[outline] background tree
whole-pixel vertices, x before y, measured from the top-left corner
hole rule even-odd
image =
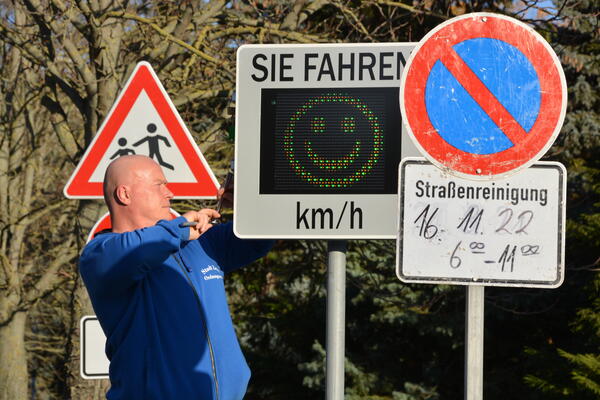
[[[536,367],[527,369],[525,381],[531,386],[539,390],[548,399],[596,399],[600,394],[600,268],[600,164],[598,160],[600,152],[600,98],[598,93],[600,70],[600,29],[598,17],[600,9],[596,1],[583,1],[575,3],[557,1],[549,12],[539,14],[535,23],[559,51],[568,82],[569,92],[569,107],[558,145],[554,146],[554,155],[564,163],[569,172],[569,193],[567,235],[568,275],[562,290],[560,314],[555,317],[557,330],[545,333],[547,339],[528,346],[527,351]]]

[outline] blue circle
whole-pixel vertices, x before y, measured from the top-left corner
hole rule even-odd
[[[478,38],[463,41],[453,46],[455,51],[526,132],[532,128],[539,114],[541,99],[539,78],[532,64],[522,52],[514,46],[498,39]],[[434,65],[427,79],[425,97],[426,109],[432,125],[446,142],[464,152],[483,155],[496,153],[509,149],[514,145],[449,71],[439,59]]]

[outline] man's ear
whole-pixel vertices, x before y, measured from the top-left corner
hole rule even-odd
[[[123,205],[129,205],[131,202],[131,192],[130,188],[126,185],[118,185],[115,190],[114,194],[115,200],[118,204]]]

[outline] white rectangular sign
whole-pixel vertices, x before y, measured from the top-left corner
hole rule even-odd
[[[404,64],[415,44],[409,43],[379,43],[371,44],[277,45],[243,45],[237,54],[236,128],[234,227],[237,236],[247,238],[312,238],[317,239],[396,238],[395,216],[397,209],[397,168],[402,157],[419,155],[402,126],[399,105],[399,87]]]
[[[109,377],[109,361],[105,354],[106,338],[98,320],[96,316],[84,316],[80,321],[80,374],[85,379],[105,379]]]
[[[399,172],[399,215],[397,249],[397,275],[402,281],[409,282],[555,288],[560,286],[564,277],[565,211],[566,171],[562,164],[551,162],[540,162],[518,174],[505,179],[486,182],[465,180],[451,176],[420,157],[402,160]]]

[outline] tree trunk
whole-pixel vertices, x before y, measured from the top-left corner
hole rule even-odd
[[[27,359],[24,340],[25,334],[26,313],[18,311],[8,323],[0,328],[0,400],[28,399],[27,364]]]
[[[68,374],[66,381],[69,389],[69,398],[73,400],[100,400],[105,398],[105,394],[110,386],[109,379],[84,380],[80,375],[80,347],[81,333],[79,330],[79,322],[83,316],[95,315],[86,289],[77,269],[77,276],[73,293],[72,308],[72,312],[71,335],[67,351],[70,353],[69,362],[67,366]],[[79,222],[82,229],[82,235],[86,238],[91,228],[106,211],[105,207],[101,206],[101,202],[85,202],[81,205],[79,214]]]

